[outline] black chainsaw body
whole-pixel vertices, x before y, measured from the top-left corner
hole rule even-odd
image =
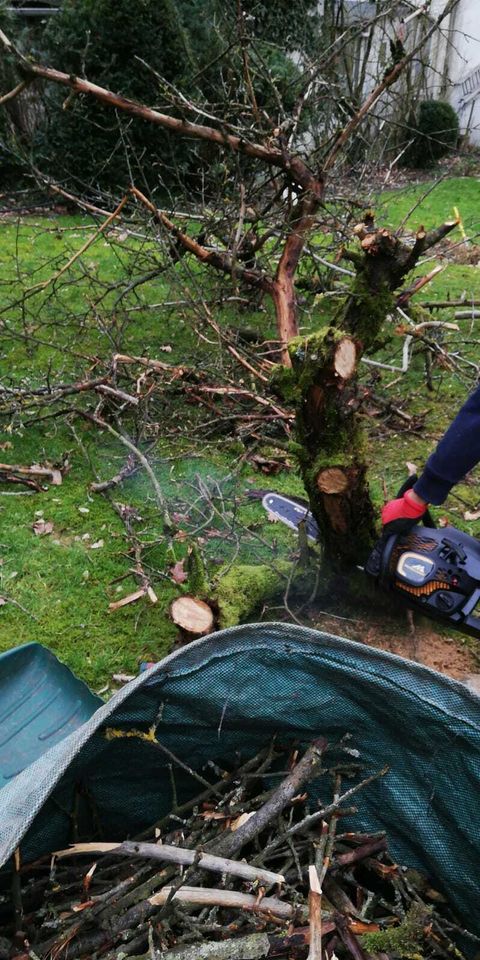
[[[382,589],[393,592],[404,600],[409,607],[418,610],[425,615],[464,633],[480,638],[480,541],[469,535],[452,527],[440,529],[416,525],[408,534],[383,535],[374,548],[366,565],[366,571]]]

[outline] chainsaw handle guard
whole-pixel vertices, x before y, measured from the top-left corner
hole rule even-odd
[[[374,547],[364,567],[368,575],[372,576],[383,589],[387,589],[389,585],[389,579],[388,575],[389,563],[393,548],[399,537],[409,532],[402,529],[395,529],[395,524],[404,521],[393,521],[384,527],[381,535]],[[412,488],[418,479],[417,475],[413,474],[406,479],[396,494],[397,498],[402,497],[406,491]],[[421,519],[425,527],[436,528],[435,522],[428,509]],[[418,521],[412,522],[412,528],[418,525]]]
[[[396,497],[399,498],[403,496],[407,491],[413,488],[418,479],[416,472],[407,478],[397,492]],[[429,528],[436,528],[436,524],[428,508],[421,519],[423,524],[423,525]]]

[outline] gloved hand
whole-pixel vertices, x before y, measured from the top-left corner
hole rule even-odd
[[[427,510],[428,504],[421,500],[410,488],[400,498],[389,501],[384,507],[382,511],[382,522],[384,529],[387,534],[404,534],[409,532],[421,519]]]

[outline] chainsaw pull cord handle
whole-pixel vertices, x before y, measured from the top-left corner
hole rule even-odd
[[[416,473],[409,476],[396,493],[397,498],[401,498],[407,490],[411,490],[419,478]],[[429,510],[426,510],[422,518],[423,525],[429,528],[436,528],[436,524]]]

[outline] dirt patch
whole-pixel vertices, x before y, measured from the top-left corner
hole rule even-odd
[[[450,636],[438,633],[424,619],[410,618],[405,611],[405,615],[397,617],[383,615],[361,619],[340,619],[327,614],[323,615],[313,614],[311,626],[317,629],[333,633],[364,644],[382,649],[407,659],[415,661],[455,679],[462,681],[479,670],[479,661],[468,645],[476,641],[467,640],[459,634]]]

